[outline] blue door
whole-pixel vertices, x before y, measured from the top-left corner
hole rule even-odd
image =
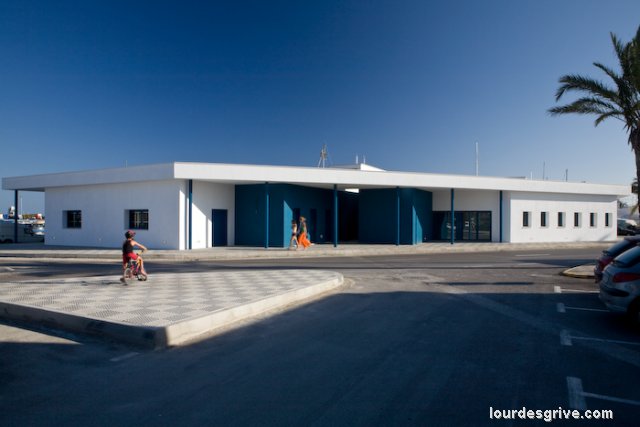
[[[213,233],[213,237],[212,239],[214,247],[219,246],[228,246],[227,235],[227,209],[213,209],[212,214],[212,219],[213,225],[212,229]]]

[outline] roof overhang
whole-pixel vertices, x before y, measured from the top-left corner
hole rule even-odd
[[[630,186],[526,179],[424,173],[350,169],[228,164],[175,162],[171,163],[120,168],[3,178],[2,189],[9,190],[43,191],[47,188],[167,180],[192,180],[233,184],[286,183],[323,188],[332,188],[336,184],[340,189],[351,188],[390,188],[397,187],[416,188],[431,191],[455,189],[464,190],[482,190],[596,195],[627,196],[630,192]]]

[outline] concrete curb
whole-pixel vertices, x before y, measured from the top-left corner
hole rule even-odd
[[[347,244],[336,247],[329,245],[315,245],[304,251],[291,251],[285,248],[255,248],[233,247],[186,250],[152,250],[144,254],[144,259],[162,261],[205,261],[255,259],[291,259],[313,257],[370,256],[381,255],[404,255],[482,252],[500,252],[557,249],[602,249],[613,242],[544,243],[482,243],[462,242],[454,244],[439,242],[414,245],[373,245]],[[8,248],[0,248],[0,257],[5,258],[73,259],[90,259],[121,260],[121,251],[110,249],[47,247],[43,245],[24,245]]]
[[[0,301],[0,317],[20,322],[29,325],[29,324],[47,328],[75,333],[105,337],[137,346],[147,348],[160,348],[157,344],[159,335],[161,336],[162,328],[148,327],[111,322],[35,307],[26,306]]]
[[[240,306],[218,311],[208,316],[190,320],[165,327],[162,335],[156,341],[156,347],[166,347],[177,346],[199,341],[207,338],[231,327],[240,321],[247,320],[272,311],[298,305],[310,300],[320,297],[325,294],[338,289],[344,285],[344,277],[340,274],[339,277],[304,288],[292,291],[285,294],[276,295]]]

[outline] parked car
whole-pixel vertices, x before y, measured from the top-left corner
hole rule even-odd
[[[18,241],[22,243],[44,242],[44,226],[33,228],[31,224],[18,222]],[[13,220],[0,220],[0,243],[13,243],[15,238],[15,224]]]
[[[614,258],[632,248],[638,244],[640,244],[640,236],[628,236],[602,252],[600,256],[596,261],[596,264],[594,268],[594,274],[595,282],[598,283],[601,281],[603,272],[606,266],[612,262]]]
[[[634,322],[640,323],[640,246],[635,246],[615,258],[604,270],[602,279],[600,283],[600,291],[599,296],[601,300],[607,307],[610,311],[626,313]]]
[[[617,234],[620,236],[636,235],[639,231],[636,223],[632,220],[622,219],[617,219]]]

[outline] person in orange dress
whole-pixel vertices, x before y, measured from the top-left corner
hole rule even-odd
[[[300,219],[300,233],[298,237],[298,249],[303,248],[301,249],[305,249],[311,245],[311,243],[307,237],[308,233],[306,222],[306,218],[301,216]]]

